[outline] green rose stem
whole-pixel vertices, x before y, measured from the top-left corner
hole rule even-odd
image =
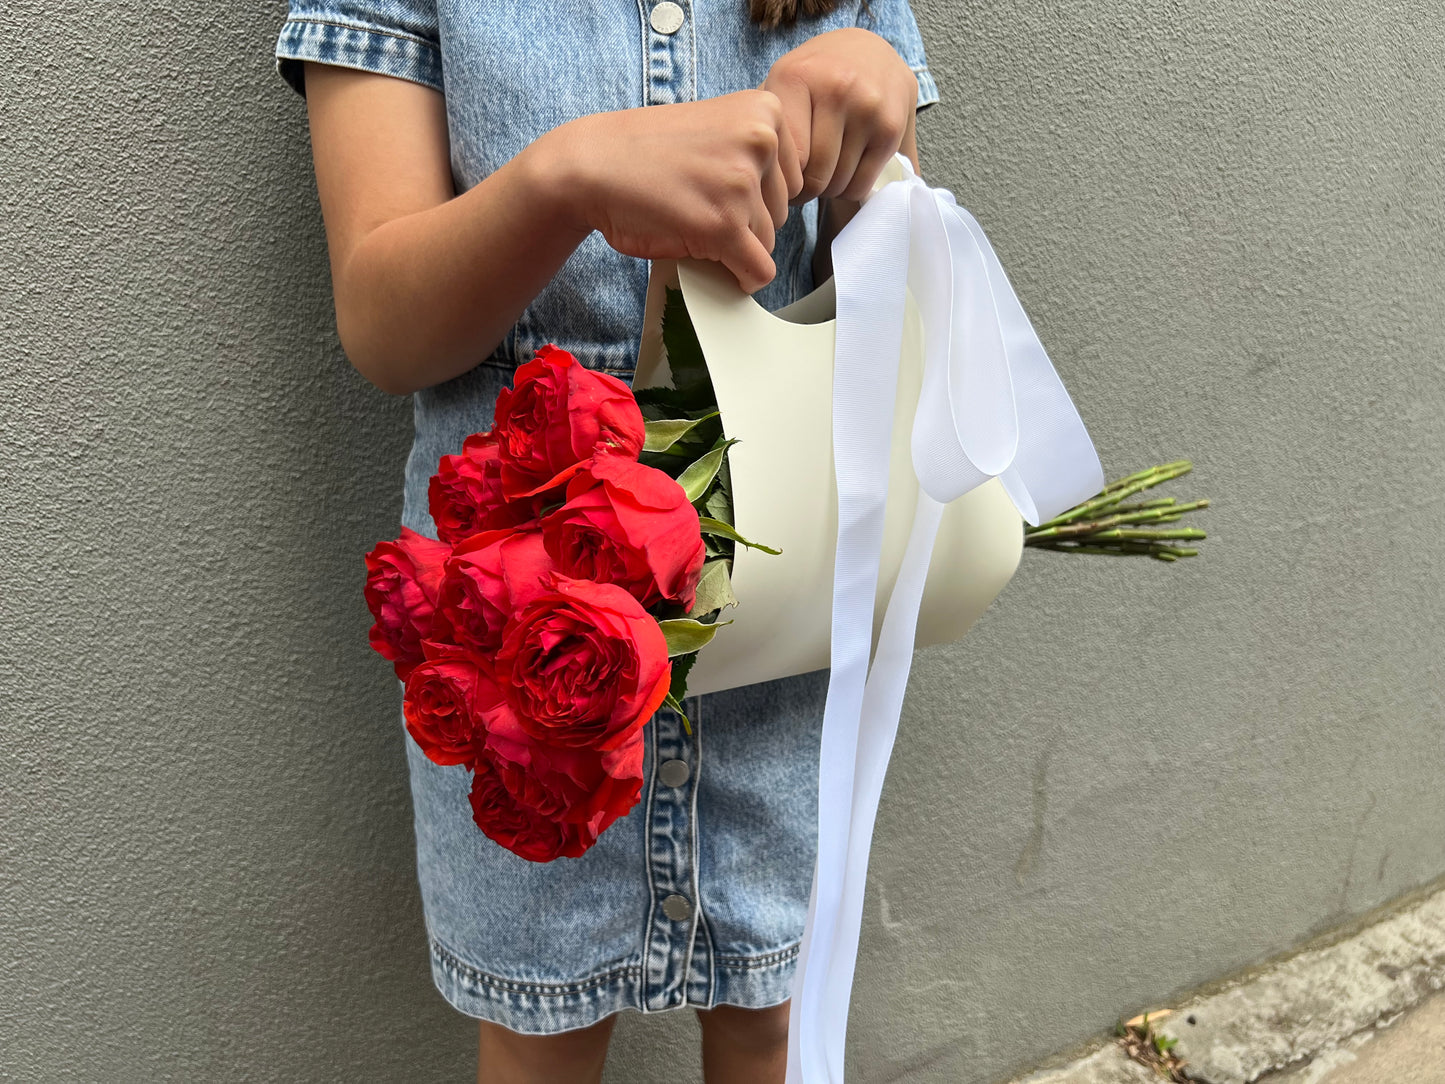
[[[1126,556],[1147,555],[1166,562],[1197,555],[1198,549],[1169,544],[1174,542],[1202,540],[1207,536],[1203,530],[1189,527],[1161,528],[1156,525],[1177,522],[1183,515],[1210,507],[1207,498],[1177,504],[1174,498],[1152,498],[1128,504],[1122,503],[1128,498],[1190,472],[1193,463],[1181,460],[1143,470],[1106,485],[1102,492],[1040,526],[1026,527],[1024,545],[1051,551]]]
[[[1208,507],[1208,500],[1199,500],[1180,505],[1171,504],[1161,507],[1125,512],[1114,512],[1098,519],[1066,523],[1050,527],[1043,526],[1028,533],[1034,540],[1075,538],[1087,534],[1095,534],[1110,528],[1156,522],[1168,522],[1178,519],[1183,513]],[[1201,532],[1197,534],[1174,534],[1167,537],[1188,538],[1201,538],[1205,535]],[[1101,534],[1097,537],[1128,537],[1124,536],[1107,536]]]

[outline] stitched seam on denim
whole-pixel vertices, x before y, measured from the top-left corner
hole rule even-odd
[[[686,1004],[686,970],[676,975],[677,991],[672,991],[669,977],[676,966],[677,950],[674,945],[677,921],[666,914],[665,908],[663,914],[668,920],[663,938],[663,946],[666,957],[662,989],[669,1000],[675,993],[680,993],[683,999],[680,1004]],[[677,811],[674,807],[669,818],[668,829],[663,835],[665,846],[665,856],[664,861],[670,888],[669,894],[680,894],[678,871]],[[663,708],[658,712],[666,711],[669,717],[668,727],[670,744],[677,740],[672,727],[681,725],[672,709]],[[676,797],[669,793],[663,800],[676,807]],[[689,929],[695,931],[696,915],[694,910]],[[654,756],[661,756],[655,745]],[[688,945],[690,952],[691,940],[689,936]],[[675,1006],[665,1005],[664,1010]]]
[[[768,967],[781,963],[797,955],[800,949],[800,943],[796,942],[787,948],[763,955],[751,956],[719,955],[714,958],[718,965],[738,969],[756,969]]]
[[[615,374],[621,373],[634,374],[636,369],[635,350],[626,349],[626,345],[615,340],[590,339],[580,345],[575,342],[564,348],[578,356],[584,366],[592,370]],[[505,341],[487,357],[487,361],[495,363],[499,354],[509,363],[522,364],[519,354],[532,353],[543,344],[549,342],[561,346],[555,335],[549,338],[538,334],[533,319],[535,305],[525,310]],[[601,364],[593,364],[583,358],[600,355]],[[611,363],[611,359],[616,359],[624,364]]]
[[[911,69],[921,78],[920,82],[926,83],[930,89],[926,92],[920,86],[922,101],[916,106],[916,110],[921,109],[933,104],[938,104],[941,100],[936,80],[926,64]]]
[[[652,728],[652,739],[647,767],[648,783],[643,838],[644,881],[648,891],[649,904],[647,916],[644,926],[640,955],[644,968],[648,962],[657,902],[653,879],[652,856],[652,816],[658,741],[656,722],[658,714],[656,710],[646,724]],[[641,980],[643,988],[641,994],[644,1006],[648,999],[648,976],[644,973]]]
[[[696,7],[695,3],[689,3],[688,20],[690,36],[690,54],[689,58],[690,76],[690,101],[697,101],[697,76],[698,60]]]
[[[691,888],[694,905],[693,920],[682,970],[682,982],[685,993],[689,980],[698,925],[703,921],[703,906],[701,896],[699,868],[700,858],[698,843],[697,810],[700,772],[702,759],[701,740],[701,722],[694,727],[693,744],[693,757],[694,761],[689,818],[690,824],[690,846]]]
[[[509,372],[513,371],[522,363],[509,358],[500,359],[494,358],[489,358],[479,363],[479,366],[498,369]],[[631,366],[625,367],[603,366],[594,369],[589,367],[590,371],[600,372],[610,375],[619,377],[635,375],[635,367]]]
[[[716,969],[718,965],[717,946],[710,920],[710,916],[702,906],[699,898],[699,910],[703,932],[707,939],[709,967],[708,986],[706,1005],[710,1007],[714,1006],[717,993]],[[696,722],[697,731],[700,736],[702,729],[703,697],[700,693],[693,697],[693,718]],[[701,770],[701,756],[699,752],[697,759],[698,763],[698,775],[694,785],[700,788]],[[700,866],[701,857],[699,852],[698,861]],[[701,893],[699,879],[699,897]]]
[[[576,982],[564,983],[535,983],[509,979],[481,971],[462,960],[444,946],[434,936],[428,938],[433,952],[442,962],[460,972],[476,983],[506,992],[538,995],[557,996],[586,992],[620,978],[640,977],[641,967],[637,965],[627,965],[594,975]]]
[[[362,24],[352,23],[302,16],[295,16],[285,21],[292,24],[309,24],[321,26],[332,26],[365,34],[383,35],[418,44],[439,55],[440,51],[437,44],[424,38],[389,29],[373,27]]]
[[[649,38],[647,29],[649,20],[645,0],[638,0],[637,4],[640,18],[641,46],[640,52],[641,60],[640,70],[642,91],[642,100],[644,108],[652,103],[650,97],[649,54]]]

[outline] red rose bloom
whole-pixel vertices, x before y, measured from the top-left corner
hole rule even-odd
[[[536,351],[534,359],[517,368],[512,387],[502,389],[497,398],[494,430],[501,459],[500,475],[503,492],[513,499],[544,493],[564,483],[596,451],[637,459],[645,436],[643,417],[628,385],[615,377],[585,368],[569,353],[548,343]]]
[[[437,596],[433,638],[450,641],[477,654],[490,655],[499,646],[506,621],[515,612],[550,588],[548,577],[554,566],[544,548],[540,531],[495,530],[476,533],[457,545],[445,564]]]
[[[639,800],[643,777],[644,737],[640,727],[627,742],[612,750],[547,746],[534,741],[512,711],[500,711],[489,717],[486,739],[486,754],[501,773],[504,782],[518,803],[556,820],[587,825],[594,834],[599,834],[618,818],[627,814]]]
[[[441,456],[438,468],[429,483],[429,510],[440,539],[454,544],[479,531],[501,529],[525,524],[536,518],[541,505],[536,498],[509,500],[503,494],[501,478],[501,461],[497,439],[492,432],[473,433],[464,440],[462,453]]]
[[[440,765],[465,764],[475,760],[483,746],[487,717],[504,708],[505,699],[488,664],[482,659],[467,655],[458,649],[427,641],[428,658],[413,669],[404,690],[403,709],[406,729],[427,758]]]
[[[374,650],[393,663],[398,678],[405,682],[414,667],[423,660],[422,640],[431,634],[435,606],[444,562],[453,552],[450,546],[404,527],[398,540],[382,542],[364,556],[368,575],[363,594],[375,621],[369,632],[369,643]]]
[[[657,623],[624,588],[554,574],[555,590],[542,595],[514,615],[504,631],[502,645],[496,657],[498,678],[523,730],[542,745],[612,750],[624,745],[659,706],[669,691],[671,672],[666,642]]]
[[[566,503],[543,519],[542,535],[547,552],[563,574],[622,586],[646,608],[665,600],[691,610],[706,554],[699,528],[699,516],[680,485],[665,472],[630,459],[599,455],[569,482]]]
[[[587,826],[558,822],[519,803],[505,785],[502,775],[487,757],[475,761],[473,781],[469,796],[474,821],[485,835],[519,856],[534,862],[547,862],[561,856],[580,857],[596,842],[597,836]]]

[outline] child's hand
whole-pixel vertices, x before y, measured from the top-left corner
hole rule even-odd
[[[917,78],[889,41],[864,28],[843,28],[815,36],[776,60],[761,88],[772,92],[780,98],[803,167],[804,185],[789,200],[798,205],[818,196],[859,201],[868,193],[886,163],[898,151],[913,128],[918,91]]]
[[[693,258],[723,262],[734,274],[743,290],[753,294],[772,280],[777,272],[772,256],[776,230],[787,221],[789,198],[803,187],[800,159],[777,95],[757,88],[704,100],[590,114],[557,127],[531,145],[546,158],[540,172],[558,186],[557,206],[566,207],[583,234],[597,229],[617,252],[645,259]]]

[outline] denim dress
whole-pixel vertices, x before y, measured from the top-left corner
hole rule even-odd
[[[438,991],[458,1011],[523,1033],[548,1034],[584,1027],[625,1008],[647,1013],[724,1004],[762,1008],[787,1001],[808,907],[817,839],[818,756],[827,670],[688,699],[691,737],[675,713],[661,709],[645,726],[645,779],[640,800],[582,856],[533,864],[489,840],[472,822],[467,769],[431,763],[402,729],[413,798],[417,862],[431,974]],[[859,25],[886,38],[918,76],[918,109],[940,100],[908,0],[839,0],[836,11],[769,31],[749,21],[747,0],[589,0],[585,3],[539,4],[514,0],[292,0],[275,49],[277,73],[304,96],[304,60],[362,69],[420,83],[445,94],[454,188],[465,192],[550,129],[585,114],[710,98],[759,86],[775,60],[818,33]],[[491,428],[496,394],[540,345],[554,342],[591,367],[630,381],[640,345],[649,261],[619,254],[595,231],[569,257],[490,356],[456,379],[413,393],[415,436],[405,472],[400,524],[434,539],[438,536],[428,510],[428,483],[443,454],[459,452],[466,435]],[[772,250],[777,276],[754,296],[772,312],[813,291],[811,260],[817,237],[818,200],[791,208]]]

